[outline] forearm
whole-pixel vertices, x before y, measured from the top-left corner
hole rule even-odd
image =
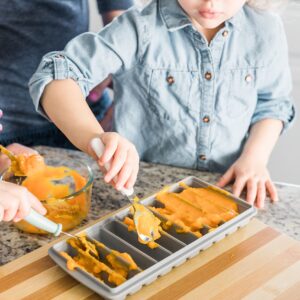
[[[261,161],[265,164],[267,164],[270,155],[279,137],[281,131],[283,127],[282,121],[273,119],[266,119],[261,121],[260,121],[253,125],[250,131],[250,134],[243,151],[242,156],[251,156]]]
[[[88,152],[88,146],[91,139],[96,136],[99,136],[103,131],[97,120],[87,104],[81,91],[77,83],[70,79],[64,80],[55,80],[48,84],[45,88],[41,102],[42,107],[48,116],[54,123],[76,147],[85,152]]]

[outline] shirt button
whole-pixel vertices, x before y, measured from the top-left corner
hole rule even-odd
[[[0,108],[0,119],[3,115],[3,112]]]
[[[223,37],[227,37],[229,33],[227,30],[224,30],[222,33]]]
[[[245,80],[248,84],[249,83],[252,81],[252,77],[249,73],[245,78]]]
[[[173,76],[168,76],[167,79],[166,79],[169,85],[173,85],[175,82],[175,80]]]
[[[202,119],[204,123],[209,123],[210,121],[210,117],[208,116],[204,116],[203,119]]]
[[[3,130],[3,126],[4,125],[0,124],[0,132]]]
[[[211,80],[212,78],[212,73],[208,72],[206,72],[205,75],[205,79],[207,80]]]
[[[199,159],[203,161],[207,160],[206,159],[206,156],[202,154],[203,155],[199,155]]]

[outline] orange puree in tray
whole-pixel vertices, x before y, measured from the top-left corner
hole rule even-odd
[[[156,200],[162,204],[162,207],[149,207],[155,212],[162,217],[162,225],[158,231],[163,232],[162,228],[167,231],[174,224],[178,233],[184,233],[188,232],[192,233],[198,237],[201,237],[204,232],[212,231],[224,222],[228,221],[238,215],[238,208],[236,203],[228,197],[228,193],[216,190],[212,187],[202,188],[193,188],[181,183],[183,191],[179,193],[170,193],[166,187],[156,195]],[[133,220],[127,216],[122,222],[127,225],[129,231],[135,230],[135,226]],[[147,245],[151,248],[159,247],[157,243],[151,242],[153,243]],[[144,226],[151,226],[149,222],[144,224]],[[157,239],[161,236],[159,235]]]
[[[87,180],[76,171],[64,166],[55,167],[46,165],[42,156],[34,154],[29,156],[23,155],[16,156],[17,161],[13,161],[9,170],[17,176],[23,174],[24,178],[21,185],[25,187],[43,203],[47,210],[47,214],[46,217],[57,223],[61,223],[63,226],[63,230],[67,230],[75,226],[85,217],[89,207],[88,206],[87,201],[88,193],[81,193],[69,199],[64,199],[73,193],[82,189],[86,184]],[[45,233],[24,221],[19,221],[16,226],[25,231],[33,233]]]
[[[201,229],[205,228],[211,230],[215,229],[216,227],[238,215],[238,209],[237,204],[226,195],[210,187],[204,188],[193,188],[181,183],[181,186],[185,189],[179,193],[169,193],[164,190],[156,195],[156,199],[164,205],[164,208],[152,207],[153,210],[161,215],[168,222],[164,222],[163,228],[167,230],[171,225],[175,224],[181,228],[178,232],[191,232],[199,237],[202,236]]]
[[[95,240],[92,242],[87,240],[85,235],[79,237],[80,241],[74,238],[68,240],[69,245],[77,251],[77,253],[73,258],[65,252],[59,252],[67,261],[67,268],[72,271],[76,268],[80,268],[96,277],[96,278],[102,282],[105,278],[110,283],[117,286],[123,283],[128,279],[130,271],[138,270],[138,267],[131,257],[128,253],[121,253],[115,250],[111,250],[101,243]],[[101,253],[101,249],[106,249],[106,250]]]

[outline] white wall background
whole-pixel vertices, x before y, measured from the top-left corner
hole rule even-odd
[[[285,135],[281,137],[272,154],[269,164],[269,169],[274,180],[277,181],[287,182],[296,184],[300,184],[300,118],[297,118],[294,127],[288,131]],[[290,65],[292,70],[294,87],[293,94],[294,101],[299,113],[300,113],[300,36],[300,1],[292,1],[282,13],[287,35],[289,45]],[[89,0],[90,4],[90,30],[97,31],[101,28],[102,24],[101,19],[99,16],[96,4],[96,0]],[[136,0],[140,2],[145,0]]]
[[[286,30],[288,40],[289,48],[290,64],[292,72],[294,85],[293,96],[297,111],[297,118],[293,128],[288,131],[285,135],[281,137],[273,153],[269,164],[269,168],[274,180],[300,184],[300,120],[299,116],[300,108],[300,5],[299,1],[291,2],[283,13],[283,18]]]

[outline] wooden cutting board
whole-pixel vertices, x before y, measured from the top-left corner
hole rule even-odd
[[[289,300],[300,299],[300,243],[254,219],[246,227],[227,237],[175,269],[148,286],[143,287],[140,291],[127,298],[132,300],[157,299],[167,300],[182,299],[188,300],[201,299],[253,299],[257,300],[278,299]],[[65,273],[46,255],[51,243],[0,268],[0,300],[28,299],[33,300],[60,299],[64,300],[71,299],[102,299],[84,286],[80,284]]]

